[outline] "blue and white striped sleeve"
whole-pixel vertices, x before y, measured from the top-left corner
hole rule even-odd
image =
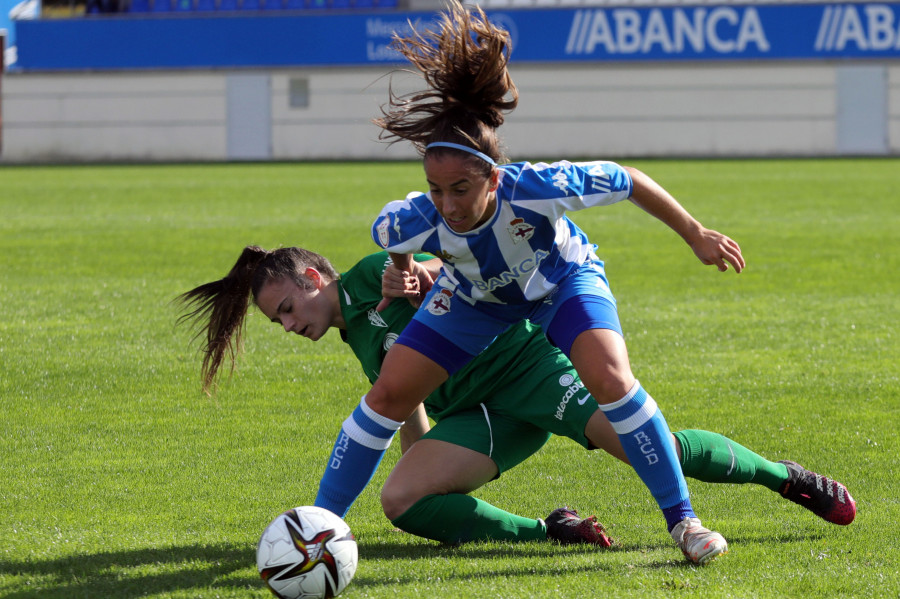
[[[631,197],[633,183],[630,176],[624,168],[614,162],[600,161],[573,163],[566,161],[560,161],[551,164],[537,163],[523,170],[516,184],[516,196],[519,203],[528,202],[525,198],[540,202],[551,200],[556,209],[562,211],[577,211],[592,207],[610,205]]]
[[[583,173],[581,195],[585,207],[609,205],[629,198],[633,190],[633,182],[629,173],[621,166],[615,163],[606,161],[596,161],[575,164]]]
[[[421,251],[426,240],[434,234],[437,220],[440,218],[434,206],[426,195],[417,192],[409,194],[405,200],[394,201],[387,204],[375,220],[372,227],[372,238],[381,248],[394,253],[413,253]]]

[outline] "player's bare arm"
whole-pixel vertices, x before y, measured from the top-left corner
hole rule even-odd
[[[745,263],[739,246],[734,240],[719,232],[705,227],[698,221],[667,191],[649,176],[636,168],[625,167],[632,178],[633,190],[630,198],[633,203],[664,223],[683,238],[703,264],[714,265],[721,271],[726,271],[730,263],[738,274],[744,269]]]
[[[383,298],[376,308],[379,312],[387,308],[393,297],[410,297],[414,298],[419,295],[419,291],[415,289],[406,290],[406,276],[410,273],[414,273],[415,263],[412,254],[405,254],[389,252],[389,253],[395,272],[400,273],[401,280],[389,282],[387,286],[383,277]],[[398,295],[394,292],[403,291]]]

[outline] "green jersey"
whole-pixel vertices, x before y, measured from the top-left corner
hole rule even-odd
[[[524,320],[505,332],[471,362],[452,376],[425,400],[426,412],[436,421],[448,414],[478,405],[498,392],[520,383],[549,355],[561,353],[546,340],[539,327]],[[347,328],[341,331],[342,338],[350,345],[369,381],[373,383],[378,377],[383,360],[388,350],[411,319],[415,311],[408,301],[394,300],[381,313],[374,310],[381,299],[381,279],[390,259],[386,252],[368,255],[340,277],[339,284],[341,309]],[[417,262],[432,259],[430,255],[416,255]]]

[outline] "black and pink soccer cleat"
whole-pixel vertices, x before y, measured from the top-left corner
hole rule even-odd
[[[788,470],[789,478],[779,490],[780,494],[787,499],[808,509],[820,517],[829,522],[840,525],[848,525],[854,520],[856,513],[856,503],[844,485],[836,481],[808,470],[793,461],[781,460]]]

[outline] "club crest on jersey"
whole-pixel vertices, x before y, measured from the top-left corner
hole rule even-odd
[[[371,325],[378,327],[388,327],[388,325],[381,315],[373,308],[367,312],[368,319]]]
[[[519,217],[512,220],[507,228],[513,241],[517,244],[522,241],[526,241],[532,237],[534,233],[535,227],[525,222],[523,218]]]
[[[399,336],[397,333],[388,333],[383,340],[383,349],[386,351],[390,349]]]
[[[432,297],[425,309],[430,313],[436,316],[440,316],[449,312],[451,308],[451,304],[452,292],[447,289],[442,289]]]
[[[379,222],[376,228],[378,235],[378,240],[381,246],[386,248],[389,243],[389,224],[390,218],[386,216]]]
[[[444,262],[452,262],[455,258],[454,256],[445,250],[435,251],[434,255],[441,259]]]

